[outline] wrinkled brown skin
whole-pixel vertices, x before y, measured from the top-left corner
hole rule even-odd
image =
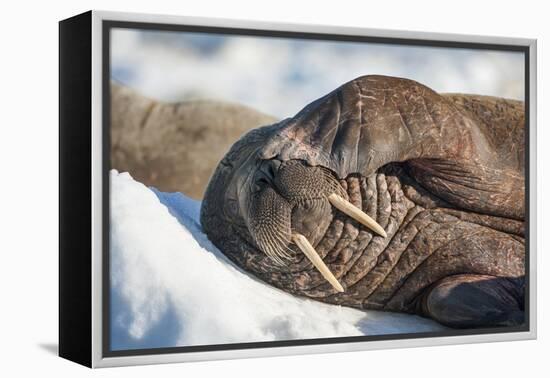
[[[524,321],[524,285],[525,263],[524,223],[525,210],[524,155],[524,108],[522,102],[476,95],[441,95],[414,81],[394,77],[366,76],[351,81],[307,106],[294,117],[250,132],[236,142],[218,166],[207,188],[201,211],[201,222],[205,232],[215,245],[237,265],[265,281],[288,292],[330,303],[360,308],[414,313],[434,319],[447,326],[461,328],[521,325]],[[329,205],[324,197],[331,179],[339,184],[353,204],[360,207],[384,228],[389,237],[378,236]],[[290,232],[299,232],[306,236],[346,290],[339,294],[288,240]],[[265,254],[260,233],[268,230],[279,235],[288,249],[289,261],[281,267]],[[286,167],[297,167],[300,174],[290,174]],[[317,194],[307,196],[308,190]]]

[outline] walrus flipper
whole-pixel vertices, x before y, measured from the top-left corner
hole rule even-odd
[[[442,324],[455,328],[491,327],[498,326],[517,326],[523,324],[525,320],[523,299],[524,277],[512,278],[497,277],[484,275],[462,274],[447,277],[435,283],[424,295],[421,302],[421,313],[436,320]]]

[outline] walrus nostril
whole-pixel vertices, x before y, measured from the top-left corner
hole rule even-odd
[[[262,162],[260,167],[259,169],[259,173],[265,177],[266,179],[270,181],[270,182],[274,180],[277,173],[282,163],[282,162],[276,159],[270,159],[272,160],[267,160]]]
[[[270,162],[269,167],[268,165],[269,172],[272,178],[273,178],[280,167],[282,163],[280,160],[276,159],[271,159]]]

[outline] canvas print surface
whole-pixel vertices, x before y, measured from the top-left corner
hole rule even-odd
[[[366,340],[370,337],[418,337],[481,332],[504,332],[525,326],[525,209],[525,57],[524,52],[454,46],[427,46],[379,41],[311,38],[296,36],[264,36],[222,32],[116,27],[109,30],[110,122],[108,321],[109,350],[121,351],[305,340]]]

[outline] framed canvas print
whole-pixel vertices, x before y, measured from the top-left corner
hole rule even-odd
[[[60,309],[60,356],[88,366],[96,367],[526,339],[536,337],[535,275],[536,271],[536,40],[256,22],[91,11],[60,22]]]

